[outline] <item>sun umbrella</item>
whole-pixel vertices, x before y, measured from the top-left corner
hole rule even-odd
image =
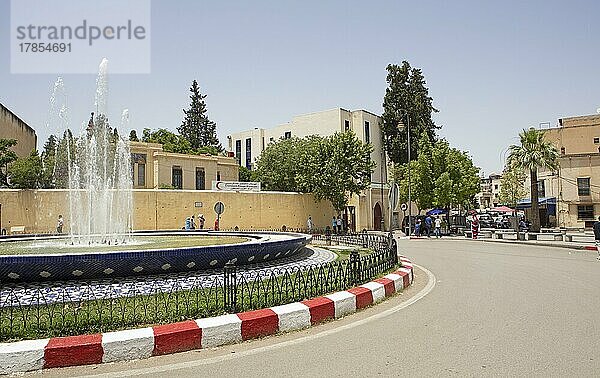
[[[500,212],[508,213],[509,212],[513,212],[514,210],[506,206],[500,206],[492,209],[493,211]]]

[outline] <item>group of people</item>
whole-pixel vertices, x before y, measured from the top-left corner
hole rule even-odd
[[[333,216],[331,222],[331,229],[334,234],[344,234],[349,230],[349,226],[343,217],[339,216]],[[309,216],[307,220],[306,227],[308,232],[311,233],[313,232],[315,226],[311,216]]]
[[[185,227],[184,225],[185,230],[195,230],[196,228],[196,219],[194,215],[190,217],[186,218],[185,223]],[[197,220],[197,228],[200,229],[204,229],[205,223],[205,219],[203,214],[199,214]],[[216,227],[218,225],[216,221],[215,223]]]
[[[431,237],[431,233],[433,228],[434,235],[438,238],[441,238],[441,231],[442,221],[439,215],[434,218],[430,215],[427,215],[423,222],[419,219],[417,219],[414,230],[414,234],[417,236],[426,235],[427,237]]]

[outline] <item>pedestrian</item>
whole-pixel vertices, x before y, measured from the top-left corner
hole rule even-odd
[[[190,219],[190,228],[191,230],[195,230],[195,215],[192,215]]]
[[[598,218],[598,221],[594,223],[593,228],[595,239],[595,243],[598,254],[598,260],[600,260],[600,215]]]
[[[309,234],[312,234],[313,230],[313,222],[311,216],[309,215],[307,222],[307,229]]]
[[[214,228],[215,231],[219,231],[220,225],[220,221],[218,217],[215,219]]]
[[[339,235],[343,233],[342,221],[341,217],[338,216],[336,220],[337,227]]]
[[[472,239],[477,239],[478,234],[479,230],[479,221],[476,213],[473,213],[472,217],[471,226],[472,235]]]
[[[332,232],[333,234],[337,234],[337,222],[335,216],[333,216],[332,219]]]
[[[430,238],[431,230],[433,221],[430,215],[427,215],[426,219],[425,217],[425,230],[428,238]]]
[[[415,226],[414,232],[417,237],[420,237],[421,233],[421,220],[419,219],[417,219]]]
[[[63,216],[61,215],[59,215],[58,218],[56,232],[57,230],[57,234],[61,234],[63,233],[63,229],[64,223]]]
[[[199,214],[198,221],[198,225],[201,230],[204,228],[205,223],[205,219],[203,215],[204,214]]]
[[[441,238],[441,220],[439,216],[435,218],[435,235],[437,238]]]

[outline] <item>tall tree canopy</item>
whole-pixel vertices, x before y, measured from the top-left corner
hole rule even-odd
[[[503,174],[502,174],[499,198],[500,203],[512,207],[516,207],[517,202],[525,197],[527,194],[523,184],[526,176],[524,171],[521,168],[508,165],[504,170]]]
[[[407,127],[400,130],[398,126],[401,122],[405,125],[410,124],[411,146],[411,161],[418,158],[418,141],[425,132],[431,143],[436,140],[436,130],[440,128],[433,123],[432,114],[437,111],[433,106],[433,100],[430,96],[422,71],[416,68],[412,68],[407,61],[403,61],[402,65],[388,64],[387,69],[387,79],[388,87],[385,94],[383,104],[384,112],[382,116],[383,122],[382,126],[384,139],[384,147],[393,163],[407,163]]]
[[[510,166],[530,172],[531,194],[531,231],[536,232],[540,232],[539,200],[537,172],[539,168],[544,168],[553,170],[557,169],[558,152],[555,146],[550,142],[544,139],[544,131],[531,128],[528,130],[523,130],[519,135],[521,145],[511,145],[509,148],[509,154],[508,161]]]
[[[197,81],[193,80],[190,90],[191,94],[190,96],[191,102],[188,110],[183,110],[185,115],[181,126],[176,129],[189,143],[192,149],[196,150],[203,147],[211,147],[215,149],[219,152],[224,151],[217,137],[216,130],[216,123],[210,120],[206,114],[207,110],[205,101],[206,95],[201,94]]]
[[[307,192],[314,193],[316,200],[328,200],[337,211],[342,211],[346,206],[351,195],[359,193],[370,185],[370,178],[375,165],[370,159],[372,145],[362,143],[353,132],[343,132],[328,137],[312,136],[301,138],[283,139],[268,146],[259,158],[256,164],[256,178],[261,181],[263,187],[268,190],[273,190]]]
[[[423,134],[418,144],[419,158],[410,162],[411,184],[411,199],[416,202],[420,209],[435,207],[447,208],[460,205],[467,205],[471,203],[475,195],[479,190],[479,168],[475,167],[467,153],[451,147],[444,139],[431,143],[427,135]],[[404,202],[408,201],[408,164],[401,164],[396,166],[393,172],[394,179],[399,183],[400,191],[400,200]]]
[[[33,150],[29,156],[25,158],[20,158],[11,164],[9,168],[9,174],[11,186],[21,189],[36,189],[42,187],[43,172],[42,161],[37,151]]]

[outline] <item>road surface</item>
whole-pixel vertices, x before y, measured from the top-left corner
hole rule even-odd
[[[49,376],[91,376],[113,377],[133,375],[159,377],[223,376],[265,377],[282,376],[541,376],[600,376],[600,264],[594,252],[552,248],[441,239],[400,241],[400,251],[426,270],[417,269],[415,285],[402,294],[374,307],[340,320],[302,331],[210,350],[195,351],[137,361],[103,365],[50,370],[40,373]]]

